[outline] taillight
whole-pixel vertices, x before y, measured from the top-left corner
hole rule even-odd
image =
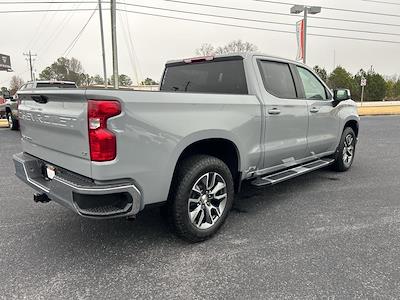
[[[92,161],[109,161],[115,159],[116,155],[116,137],[114,133],[107,129],[107,120],[111,117],[115,116],[121,113],[121,107],[119,102],[114,100],[110,101],[102,100],[88,100],[88,122],[89,138],[90,156]]]

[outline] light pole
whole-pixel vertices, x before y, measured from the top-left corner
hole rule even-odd
[[[295,6],[291,7],[290,13],[293,14],[299,14],[303,12],[304,14],[304,39],[303,43],[304,47],[303,51],[303,61],[304,65],[306,63],[307,43],[307,20],[308,14],[317,14],[321,12],[321,7],[314,6],[294,5]]]
[[[111,22],[112,28],[111,26],[112,43],[112,47],[113,67],[113,71],[114,87],[115,89],[119,89],[119,85],[118,64],[117,43],[116,21],[116,0],[112,0],[110,1],[111,7]]]

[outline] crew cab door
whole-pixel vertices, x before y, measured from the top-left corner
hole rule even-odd
[[[308,156],[316,155],[334,151],[336,147],[340,128],[340,121],[337,112],[332,103],[333,99],[331,94],[326,87],[315,74],[306,68],[301,66],[295,66],[298,75],[299,89],[298,87],[300,97],[308,102],[309,127],[307,136],[308,146]]]
[[[264,125],[264,159],[263,168],[265,172],[272,172],[293,165],[298,161],[306,157],[307,149],[307,142],[308,116],[307,101],[303,99],[298,99],[298,92],[296,89],[293,73],[294,71],[291,65],[283,61],[258,59],[257,62],[260,77],[258,79],[260,87],[261,96],[264,104],[264,115],[265,120]]]

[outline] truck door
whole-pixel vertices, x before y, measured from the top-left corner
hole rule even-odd
[[[260,71],[260,88],[261,94],[264,104],[264,116],[265,120],[264,139],[263,144],[265,153],[264,158],[263,169],[267,172],[271,172],[294,165],[300,160],[306,157],[307,149],[307,142],[308,116],[307,101],[303,99],[298,99],[298,93],[294,82],[293,67],[284,61],[277,61],[258,59],[257,64]]]
[[[329,91],[317,77],[309,70],[300,66],[296,66],[295,68],[299,76],[300,87],[298,88],[302,99],[307,100],[309,111],[309,127],[307,136],[308,144],[308,156],[330,152],[335,150],[337,143],[340,127],[340,121],[337,112],[332,103],[332,97]]]

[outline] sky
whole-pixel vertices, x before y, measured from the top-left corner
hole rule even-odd
[[[0,86],[8,86],[12,75],[21,76],[25,81],[30,79],[28,64],[23,54],[30,50],[35,55],[34,68],[38,74],[47,66],[66,53],[68,58],[74,57],[80,60],[85,72],[94,75],[103,75],[99,18],[97,10],[71,50],[67,51],[69,46],[88,20],[97,5],[97,1],[89,0],[75,1],[81,3],[7,4],[11,1],[0,0],[1,34],[0,53],[10,55],[13,72],[0,72]],[[256,44],[259,51],[267,54],[291,59],[295,59],[297,51],[296,34],[225,26],[165,18],[128,12],[117,11],[117,34],[119,73],[129,75],[135,83],[149,77],[158,81],[161,76],[165,62],[169,60],[196,56],[195,50],[203,43],[219,46],[238,39]],[[400,0],[376,0],[377,2],[361,0],[274,0],[279,2],[323,6],[319,17],[335,18],[397,24],[399,27],[316,19],[310,18],[308,22],[310,34],[335,35],[371,39],[396,41],[398,44],[355,40],[316,36],[308,36],[308,66],[320,65],[330,71],[337,65],[341,65],[352,73],[373,67],[375,71],[388,76],[400,74]],[[295,32],[295,24],[301,17],[229,10],[229,9],[205,7],[162,0],[119,0],[123,3],[150,6],[155,8],[148,8],[118,4],[118,8],[138,12],[237,25]],[[280,13],[289,13],[290,5],[276,4],[251,0],[180,0],[183,1]],[[112,71],[110,5],[106,1],[103,5],[103,13],[106,47],[107,72],[109,77]],[[284,25],[197,15],[179,12],[160,10],[156,8],[194,12],[289,24]],[[90,9],[86,11],[63,12],[59,11],[11,13],[5,11],[18,10],[58,10],[67,8]],[[334,27],[350,30],[377,31],[387,34],[364,33],[317,28],[311,26]],[[324,9],[324,7],[368,11],[376,14],[368,14]],[[398,16],[383,16],[378,13],[398,15]]]

